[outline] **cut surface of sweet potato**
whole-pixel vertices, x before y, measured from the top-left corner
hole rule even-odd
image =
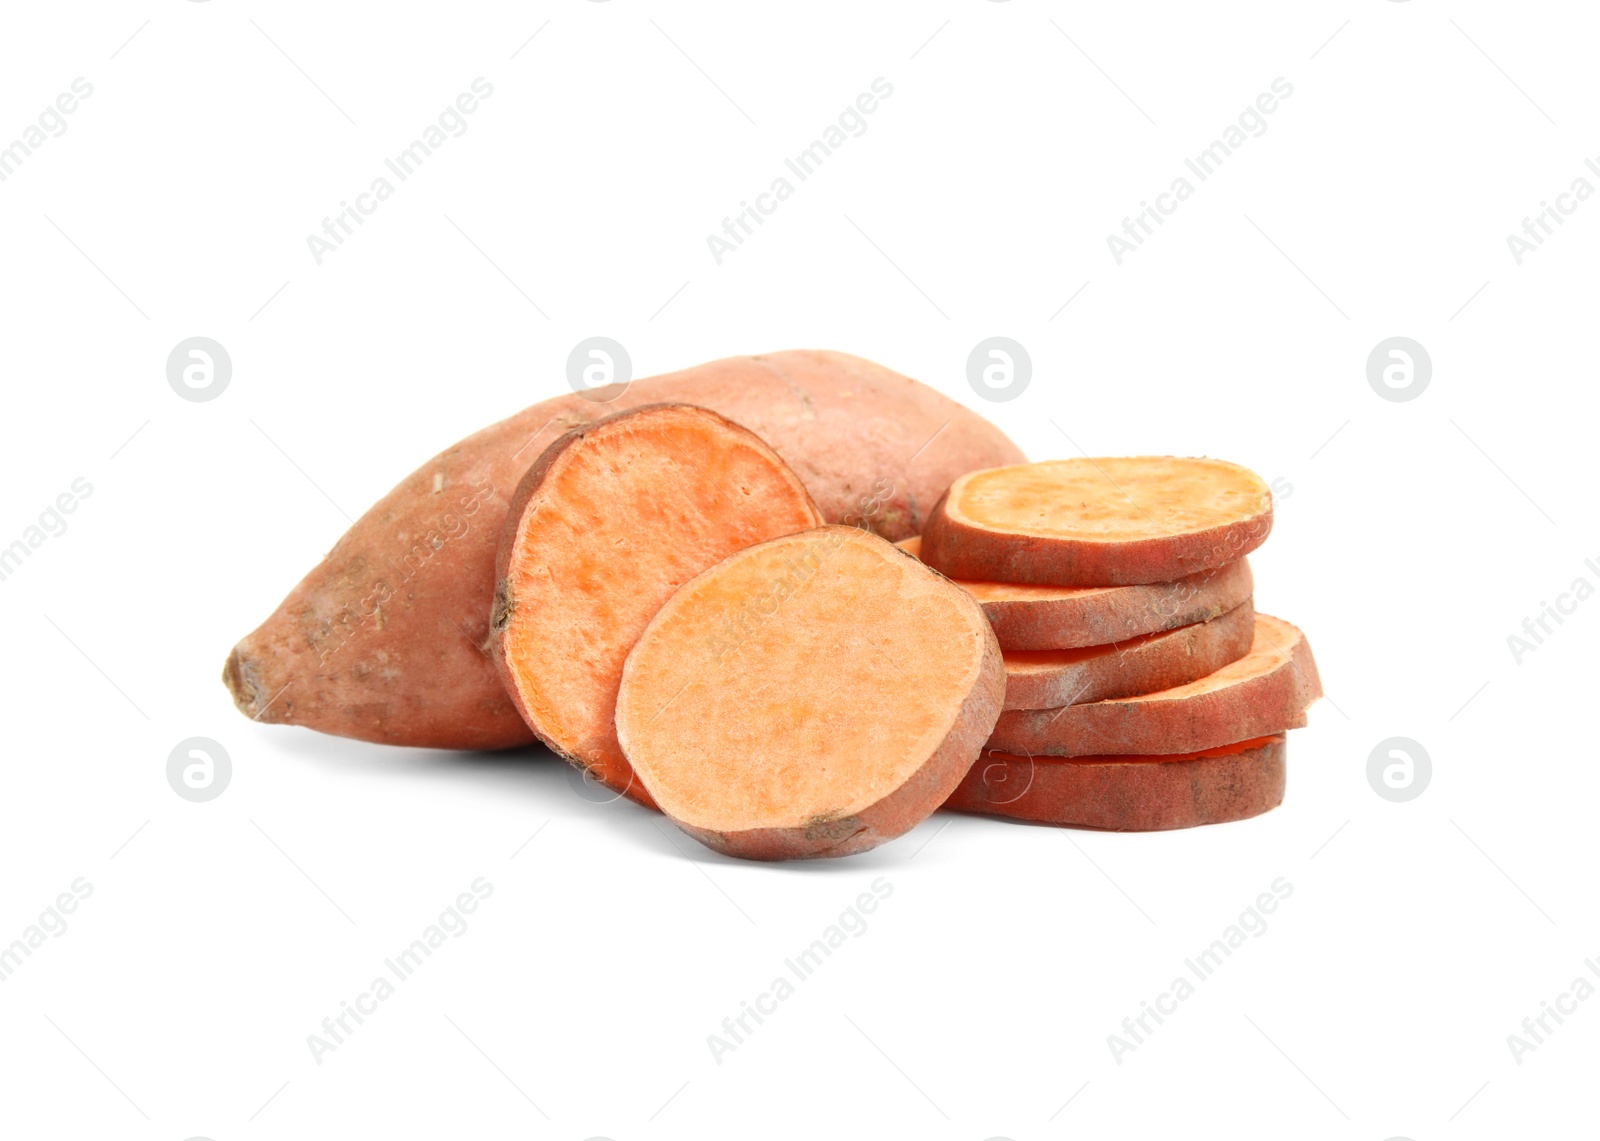
[[[1001,708],[1005,683],[1001,654],[989,624],[971,596],[886,541],[857,528],[829,526],[767,541],[732,555],[679,588],[652,619],[626,660],[616,714],[617,733],[627,758],[658,806],[683,829],[715,850],[744,858],[773,859],[844,855],[869,849],[910,829],[942,803],[976,757]]]
[[[1272,521],[1272,496],[1266,483],[1246,468],[1216,459],[1171,457],[1069,458],[977,471],[958,477],[931,513],[922,536],[921,558],[953,579],[1069,586],[1102,586],[1168,582],[1237,560],[1266,540]]]
[[[680,585],[731,553],[763,540],[816,526],[822,519],[798,477],[756,435],[707,409],[663,403],[630,410],[575,430],[551,444],[529,471],[515,494],[498,551],[496,600],[491,625],[491,650],[507,690],[528,724],[543,741],[608,787],[648,805],[648,796],[634,778],[614,734],[614,712],[625,657],[657,609]]]
[[[1218,618],[1172,630],[1143,635],[1107,646],[1035,651],[1003,651],[1007,680],[1005,709],[1049,709],[1155,692],[1198,680],[1245,656],[1252,646],[1255,628],[1253,605],[1248,600]]]
[[[956,581],[977,599],[994,627],[1002,650],[1040,650],[1100,646],[1145,634],[1206,621],[1230,611],[1253,594],[1253,579],[1248,560],[1241,558],[1217,568],[1204,570],[1173,582],[1102,587],[1067,587],[996,582]],[[915,535],[896,544],[920,558],[921,537]]]
[[[1308,642],[1298,629],[1280,619],[1257,613],[1250,653],[1199,680],[1150,694],[1043,710],[1014,710],[1003,713],[987,745],[990,750],[1023,755],[1081,756],[1134,754],[1155,755],[1195,752],[1250,738],[1278,734],[1296,722],[1323,691]]]
[[[1150,757],[1106,756],[1067,758],[1027,757],[985,752],[945,804],[948,809],[1054,824],[1115,831],[1165,830],[1239,820],[1261,814],[1281,804],[1285,788],[1286,740],[1280,733],[1189,754]]]

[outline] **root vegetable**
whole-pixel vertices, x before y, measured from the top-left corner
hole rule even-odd
[[[1041,650],[1099,646],[1154,632],[1207,621],[1233,609],[1253,594],[1253,577],[1247,560],[1242,558],[1219,567],[1198,572],[1173,582],[1104,587],[1065,587],[957,580],[977,599],[992,623],[1003,650]],[[913,536],[896,544],[920,558],[921,539]]]
[[[1268,486],[1250,470],[1221,460],[1169,456],[1058,460],[971,472],[956,479],[932,512],[922,535],[921,558],[954,579],[1064,586],[1104,586],[1168,582],[1234,561],[1263,543],[1272,525],[1272,498]]]
[[[840,856],[869,849],[910,829],[946,799],[975,759],[1001,708],[1005,683],[1000,651],[988,622],[970,595],[892,545],[858,528],[831,526],[767,541],[732,555],[682,586],[655,615],[626,659],[615,723],[625,755],[660,809],[691,835],[720,852],[752,859]]]
[[[1246,819],[1280,805],[1285,789],[1286,740],[1281,734],[1184,755],[1136,757],[1122,756],[1047,758],[984,753],[944,806],[950,809],[1060,825],[1119,831],[1165,830]]]
[[[1308,642],[1298,629],[1279,619],[1257,613],[1251,651],[1242,658],[1195,682],[1146,695],[1042,710],[1014,710],[1003,713],[987,745],[989,749],[1020,755],[1082,756],[1131,754],[1156,755],[1193,752],[1286,730],[1321,696],[1321,684]]]
[[[1219,618],[1176,629],[1137,637],[1113,645],[1062,650],[1003,651],[1007,680],[1005,709],[1048,709],[1150,693],[1196,681],[1243,657],[1251,648],[1255,628],[1253,607],[1248,600]]]
[[[858,522],[894,540],[917,532],[929,507],[957,475],[978,468],[1022,461],[1021,452],[990,423],[926,386],[865,360],[840,353],[799,351],[727,359],[632,384],[610,404],[572,394],[542,402],[454,444],[410,475],[364,514],[258,629],[241,640],[227,660],[223,677],[239,710],[252,718],[372,741],[439,748],[496,749],[534,741],[485,652],[495,581],[495,550],[513,490],[542,450],[566,431],[627,408],[664,401],[693,403],[716,411],[764,439],[796,472],[827,520]]]

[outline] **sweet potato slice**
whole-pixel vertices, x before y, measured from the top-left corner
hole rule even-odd
[[[662,606],[627,657],[615,721],[624,753],[658,806],[684,830],[717,851],[754,860],[838,856],[867,850],[908,830],[942,804],[977,756],[1001,708],[1005,683],[1000,651],[988,622],[971,596],[889,543],[858,528],[830,526],[779,538],[740,551],[687,583]]]
[[[516,490],[498,551],[496,599],[491,624],[491,652],[508,692],[530,727],[543,741],[608,787],[649,805],[616,740],[613,715],[625,657],[658,608],[681,584],[733,552],[766,539],[814,527],[823,520],[799,478],[754,434],[706,408],[661,403],[621,413],[564,435],[541,455]]]
[[[921,558],[954,579],[1068,586],[1101,586],[1170,582],[1238,559],[1264,542],[1273,522],[1270,488],[1250,470],[1218,459],[1169,457],[1066,459],[976,471],[957,478],[931,513],[922,536]]]
[[[1281,804],[1285,787],[1286,740],[1281,734],[1182,755],[1141,757],[1109,756],[1067,758],[1036,758],[984,753],[943,807],[951,809],[1075,827],[1122,831],[1166,830],[1239,820],[1261,814]]]
[[[1082,756],[1111,754],[1166,755],[1199,751],[1250,738],[1278,734],[1295,722],[1322,693],[1316,666],[1304,634],[1288,623],[1258,612],[1250,653],[1198,681],[1141,696],[1040,710],[1014,710],[1003,713],[986,747],[1000,752],[1024,755]]]
[[[1154,692],[1196,681],[1243,657],[1251,649],[1255,627],[1253,606],[1248,600],[1219,618],[1168,631],[1144,635],[1112,645],[1061,650],[1003,651],[1007,680],[1005,710],[1050,709]]]
[[[1253,578],[1247,559],[1240,558],[1221,567],[1201,571],[1174,582],[1105,587],[1064,587],[992,582],[957,581],[977,599],[992,623],[1002,650],[1041,650],[1101,646],[1146,634],[1207,621],[1232,610],[1253,594]],[[896,544],[920,558],[921,536],[913,536]]]

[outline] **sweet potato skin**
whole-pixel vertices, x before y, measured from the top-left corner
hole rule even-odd
[[[1297,628],[1270,616],[1257,614],[1257,643],[1278,647],[1283,657],[1272,669],[1221,687],[1173,698],[1179,690],[1053,709],[1007,711],[1000,716],[987,747],[993,751],[1028,756],[1170,755],[1204,750],[1251,738],[1278,734],[1291,727],[1323,692],[1309,644]],[[1239,669],[1248,658],[1224,668],[1224,672]]]
[[[1105,587],[1055,587],[994,582],[955,581],[975,595],[992,625],[1003,650],[1032,651],[1106,645],[1150,633],[1208,621],[1230,611],[1253,595],[1253,576],[1247,559],[1239,558],[1220,567],[1207,569],[1173,582]],[[920,557],[920,536],[898,542],[908,553]]]
[[[1243,657],[1251,647],[1255,627],[1253,604],[1248,600],[1227,613],[1209,621],[1147,635],[1094,651],[1014,651],[1006,653],[1007,684],[1005,709],[1050,709],[1154,692],[1189,683]]]
[[[435,748],[500,749],[533,742],[487,655],[497,542],[514,490],[544,448],[567,431],[620,410],[654,402],[686,402],[710,408],[766,440],[800,477],[827,520],[855,522],[894,540],[916,532],[929,506],[956,476],[967,470],[1021,461],[1021,452],[994,425],[924,385],[849,354],[804,350],[722,360],[634,383],[610,404],[571,394],[542,402],[454,444],[407,477],[360,518],[258,629],[241,640],[227,660],[223,678],[241,712],[262,722],[294,724],[362,740]]]
[[[1134,758],[1119,756],[1068,758],[1028,758],[995,753],[982,755],[944,805],[945,809],[1084,828],[1121,831],[1166,830],[1247,819],[1280,805],[1285,791],[1286,740],[1281,734],[1184,756]]]

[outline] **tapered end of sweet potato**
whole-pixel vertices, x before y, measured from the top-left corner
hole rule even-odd
[[[264,697],[252,677],[252,663],[242,643],[232,650],[225,662],[222,676],[222,680],[232,696],[236,709],[255,720],[262,714]]]

